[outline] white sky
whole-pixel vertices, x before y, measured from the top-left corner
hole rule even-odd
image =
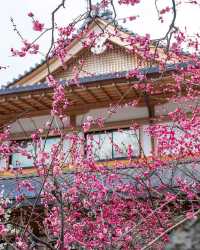
[[[13,17],[21,33],[27,40],[32,41],[39,33],[32,31],[32,25],[31,20],[27,15],[28,12],[32,11],[40,22],[45,23],[45,27],[50,27],[50,13],[62,0],[0,0],[2,3],[0,11],[0,32],[1,36],[0,57],[0,66],[8,65],[10,67],[5,70],[0,70],[0,84],[4,84],[21,74],[26,70],[33,66],[42,59],[42,55],[31,55],[24,58],[14,57],[11,56],[10,48],[20,48],[21,46],[20,40],[16,33],[13,30],[10,21],[10,17]],[[141,16],[137,20],[126,24],[131,31],[141,34],[148,33],[152,35],[152,38],[159,38],[166,32],[170,17],[168,19],[164,25],[159,23],[154,5],[154,0],[141,0],[142,4],[134,7],[127,7],[117,6],[117,10],[118,18],[129,16],[137,15]],[[190,5],[184,5],[178,9],[176,25],[183,27],[186,25],[191,34],[195,32],[200,32],[200,25],[199,21],[200,13],[200,7],[193,7]],[[66,0],[66,9],[58,13],[56,21],[58,25],[60,24],[64,25],[68,23],[73,19],[86,10],[86,0]],[[50,41],[48,35],[45,35],[40,42],[41,52],[44,53],[48,49]],[[160,4],[164,7],[171,4],[171,0],[160,0]],[[118,2],[118,0],[114,0],[114,4]]]

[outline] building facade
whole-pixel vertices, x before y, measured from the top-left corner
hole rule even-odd
[[[85,158],[85,149],[92,137],[93,141],[92,155],[96,161],[106,166],[111,166],[117,163],[122,165],[127,163],[127,151],[130,144],[134,150],[134,157],[137,162],[145,158],[151,158],[152,154],[156,152],[156,142],[147,131],[148,126],[158,117],[163,116],[162,122],[167,122],[167,114],[175,108],[177,104],[167,103],[167,97],[171,95],[167,93],[162,97],[162,85],[171,81],[173,73],[176,69],[176,60],[168,62],[166,69],[162,74],[156,63],[142,58],[141,54],[132,50],[130,45],[127,45],[127,39],[136,36],[120,26],[109,23],[110,15],[97,16],[94,20],[87,20],[82,29],[82,36],[75,36],[68,46],[68,53],[63,66],[59,59],[53,57],[49,62],[49,69],[51,73],[64,89],[64,93],[70,104],[65,111],[66,118],[64,122],[57,116],[52,116],[51,112],[55,89],[46,82],[48,71],[47,64],[43,61],[0,90],[0,120],[2,128],[9,125],[13,142],[25,149],[32,154],[37,154],[37,149],[31,144],[31,134],[38,129],[42,129],[41,135],[46,143],[44,150],[50,153],[52,145],[59,142],[61,129],[65,134],[71,134],[75,131],[79,133],[80,139],[79,143],[81,157]],[[13,153],[8,159],[2,158],[0,163],[1,173],[1,180],[3,184],[10,183],[7,188],[13,190],[12,181],[13,175],[9,169],[21,169],[21,177],[37,176],[37,172],[34,166],[34,157],[27,157],[22,151]],[[147,95],[143,89],[135,87],[141,82],[133,76],[136,68],[146,77],[146,82],[153,82],[156,87],[153,94]],[[103,29],[108,36],[102,36],[99,44],[89,47],[84,45],[91,33],[100,33]],[[70,151],[72,146],[66,136],[63,142],[63,150],[65,154],[65,162],[66,168],[74,168],[71,164]],[[88,132],[84,132],[83,124],[88,122],[88,118],[94,121]],[[163,48],[158,47],[158,53],[162,58]],[[106,48],[99,48],[103,50],[98,52],[99,46],[104,46],[106,43]],[[136,129],[132,132],[133,124],[138,124]],[[99,125],[102,120],[104,124],[103,128]],[[153,41],[151,46],[153,51],[155,47]],[[120,149],[116,150],[115,145],[119,145]]]

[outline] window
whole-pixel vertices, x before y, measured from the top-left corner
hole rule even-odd
[[[75,134],[68,134],[62,142],[60,138],[61,137],[50,137],[46,139],[42,139],[41,143],[37,145],[30,140],[18,141],[18,145],[19,145],[17,153],[13,153],[10,159],[10,164],[15,168],[24,168],[33,167],[35,158],[37,161],[37,157],[39,154],[39,152],[46,152],[48,154],[48,160],[46,160],[44,164],[50,164],[51,162],[51,156],[50,154],[52,149],[53,145],[57,145],[60,147],[56,151],[59,155],[62,163],[70,163],[72,160],[72,156],[73,154],[73,158],[83,155],[83,146],[82,148],[83,142],[83,137],[81,133],[78,133],[76,136],[77,138],[73,144],[73,135],[75,139]]]
[[[138,141],[139,137],[139,131],[136,132],[132,130],[124,130],[124,131],[117,132],[119,131],[113,132],[113,142],[114,146],[113,153],[114,158],[128,157],[127,156],[127,154],[128,146],[131,145],[133,151],[133,155],[138,156],[140,152],[139,147]]]
[[[47,138],[46,141],[44,138],[43,143],[46,143],[44,144],[46,145],[43,144],[42,149],[44,146],[44,151],[50,153],[51,151],[52,146],[56,144],[57,145],[59,145],[60,141],[60,138],[58,137],[49,137],[51,138]]]
[[[77,161],[79,162],[84,156],[84,140],[85,142],[84,134],[81,132],[75,132],[67,134],[63,143],[63,152],[65,157],[64,162],[71,163],[76,163]]]
[[[60,155],[61,162],[65,163],[69,163],[74,162],[78,159],[84,158],[84,137],[82,133],[78,133],[77,135],[73,134],[68,134],[62,142],[60,142],[60,137],[50,137],[46,139],[42,139],[40,146],[30,140],[18,141],[19,146],[18,151],[12,154],[10,161],[11,165],[15,168],[24,168],[33,167],[34,163],[38,156],[39,152],[43,151],[49,154],[47,159],[44,164],[48,164],[51,163],[51,155],[50,155],[52,147],[54,144],[61,146],[61,149],[59,146],[58,152]],[[133,157],[137,157],[140,155],[139,136],[139,130],[124,129],[122,130],[112,130],[101,132],[90,133],[86,134],[85,151],[93,157],[95,161],[104,160],[110,160],[114,159],[127,158],[128,154],[128,147],[132,146],[131,147],[133,153]]]
[[[12,154],[10,161],[11,165],[15,168],[20,168],[18,167],[24,168],[31,167],[34,165],[34,161],[37,157],[38,152],[43,151],[49,153],[51,152],[51,149],[54,144],[59,144],[60,140],[60,138],[58,137],[51,137],[46,139],[43,139],[41,144],[40,146],[30,140],[26,140],[20,141],[18,143],[18,148],[17,152]],[[49,163],[51,159],[49,157],[49,161],[48,161],[45,163]],[[45,145],[43,144],[44,142],[45,144]]]
[[[87,149],[85,150],[91,151],[92,154],[95,160],[101,160],[112,159],[112,133],[98,133],[96,134],[88,134],[87,137]]]
[[[28,167],[33,166],[34,162],[34,158],[36,155],[36,144],[32,142],[27,140],[28,141],[20,141],[19,143],[19,147],[18,152],[14,153],[11,158],[11,165],[15,168],[24,167],[24,168]]]
[[[88,133],[86,137],[87,139],[87,144],[86,148],[87,154],[92,154],[93,158],[98,161],[101,160],[108,160],[113,159],[126,158],[128,154],[128,148],[130,145],[133,151],[133,154],[136,158],[140,153],[140,149],[138,141],[139,139],[139,130],[135,131],[130,129],[122,129],[124,130],[104,131],[105,132]]]

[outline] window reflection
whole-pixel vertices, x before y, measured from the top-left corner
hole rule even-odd
[[[133,153],[134,156],[139,156],[140,151],[139,148],[139,132],[138,130],[136,131],[128,129],[123,129],[125,130],[117,131],[110,131],[93,133],[89,133],[87,136],[87,147],[90,146],[90,150],[92,153],[94,159],[97,160],[105,160],[122,158],[126,158],[128,153],[127,151],[129,146],[131,146]]]
[[[131,146],[134,156],[138,156],[139,154],[139,147],[138,143],[139,133],[132,130],[122,130],[124,131],[119,131],[113,132],[113,157],[116,158],[127,157],[127,154],[128,146]]]
[[[23,167],[29,167],[34,165],[34,158],[36,155],[36,145],[30,141],[24,141],[19,144],[19,151],[16,153],[15,153],[12,155],[11,164],[14,168]]]
[[[102,160],[111,159],[112,157],[112,134],[110,133],[96,133],[98,134],[89,135],[89,140],[91,144],[92,150],[92,154],[95,160]]]
[[[51,153],[53,145],[58,145],[58,151],[56,151],[59,155],[61,162],[66,163],[71,163],[75,161],[84,157],[84,147],[88,157],[89,153],[96,161],[103,160],[109,160],[122,158],[126,158],[128,155],[128,147],[132,147],[131,148],[133,152],[133,156],[137,157],[140,153],[139,140],[139,130],[136,131],[128,129],[124,129],[122,130],[108,131],[92,133],[88,133],[86,136],[86,140],[85,147],[84,144],[83,133],[73,134],[69,134],[62,140],[58,137],[51,137],[46,139],[42,139],[40,143],[37,145],[31,141],[23,141],[19,143],[19,148],[18,152],[14,153],[11,158],[11,164],[14,168],[23,167],[21,168],[31,167],[34,165],[34,161],[42,150],[48,154],[48,158],[45,162],[45,165],[51,163]]]

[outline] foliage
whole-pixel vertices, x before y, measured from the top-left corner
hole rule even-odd
[[[95,6],[88,0],[88,12],[64,27],[56,27],[54,18],[56,13],[66,5],[64,0],[52,13],[52,27],[47,29],[44,24],[37,20],[32,12],[28,13],[28,17],[32,20],[34,31],[41,34],[33,43],[22,39],[22,47],[18,49],[11,48],[12,55],[21,57],[39,53],[39,37],[46,32],[52,32],[51,45],[46,56],[46,62],[48,69],[47,83],[54,91],[51,114],[52,119],[46,126],[47,135],[54,133],[60,136],[59,142],[54,144],[49,153],[45,148],[46,139],[43,138],[43,128],[37,129],[32,135],[32,144],[37,148],[37,152],[31,154],[20,145],[11,141],[11,137],[8,126],[0,135],[0,148],[1,158],[6,158],[15,152],[19,152],[28,158],[32,158],[38,175],[38,183],[35,187],[30,179],[20,179],[21,172],[20,168],[8,170],[16,176],[17,184],[17,190],[13,190],[14,198],[6,194],[6,190],[2,191],[0,203],[0,234],[3,241],[14,249],[39,249],[39,246],[44,246],[48,249],[59,249],[63,250],[74,249],[152,249],[163,249],[169,240],[168,233],[186,221],[198,217],[200,212],[199,201],[200,177],[199,172],[200,130],[199,83],[200,73],[199,46],[199,34],[191,38],[176,25],[177,5],[182,4],[191,4],[199,8],[198,1],[179,2],[172,0],[169,6],[159,9],[157,0],[155,6],[160,22],[165,22],[166,15],[170,14],[172,18],[169,28],[164,37],[152,41],[150,35],[142,36],[136,34],[126,36],[127,47],[128,53],[137,53],[142,60],[150,64],[149,70],[156,66],[159,70],[158,77],[150,78],[148,70],[143,72],[139,67],[128,72],[126,78],[130,80],[130,90],[138,92],[138,98],[130,103],[123,104],[123,100],[128,93],[123,93],[121,100],[116,104],[109,107],[104,117],[95,118],[88,116],[80,129],[70,126],[71,134],[60,128],[52,132],[52,121],[56,116],[63,125],[68,118],[66,113],[69,106],[73,105],[66,97],[64,93],[64,87],[55,77],[49,66],[52,57],[58,57],[65,68],[65,58],[68,54],[69,44],[75,39],[84,39],[82,44],[84,48],[93,48],[93,53],[103,53],[111,44],[106,40],[112,36],[123,39],[116,26],[117,12],[113,0],[103,0]],[[136,107],[142,103],[149,108],[148,126],[144,133],[148,134],[157,144],[157,150],[146,157],[142,144],[138,142],[142,158],[136,158],[135,148],[129,145],[126,151],[127,162],[120,166],[117,160],[112,168],[101,162],[96,162],[93,152],[94,137],[86,146],[86,153],[80,145],[86,144],[85,138],[80,135],[87,132],[94,126],[104,131],[107,117],[117,113],[120,107],[127,105]],[[91,21],[106,9],[111,9],[114,13],[109,24],[116,28],[114,33],[109,33],[107,28],[100,31],[88,33],[88,24],[84,29],[77,33],[80,23],[88,17]],[[157,115],[152,112],[150,104],[155,102],[163,104],[167,102],[173,104],[175,108],[164,115]],[[73,77],[69,84],[80,87],[79,74],[85,61],[79,61],[75,67]],[[118,4],[127,6],[140,4],[139,0],[126,1],[120,0]],[[137,138],[137,130],[140,124],[133,122],[130,129]],[[70,147],[67,151],[63,146],[65,140],[69,141]],[[114,144],[116,152],[121,153],[121,146]],[[14,30],[22,37],[12,19]],[[36,198],[31,204],[29,200],[30,194]],[[136,17],[126,17],[134,24]],[[183,53],[186,47],[191,53]],[[172,122],[166,125],[166,118]],[[70,154],[70,159],[66,165],[66,160]],[[168,69],[173,66],[173,70]]]

